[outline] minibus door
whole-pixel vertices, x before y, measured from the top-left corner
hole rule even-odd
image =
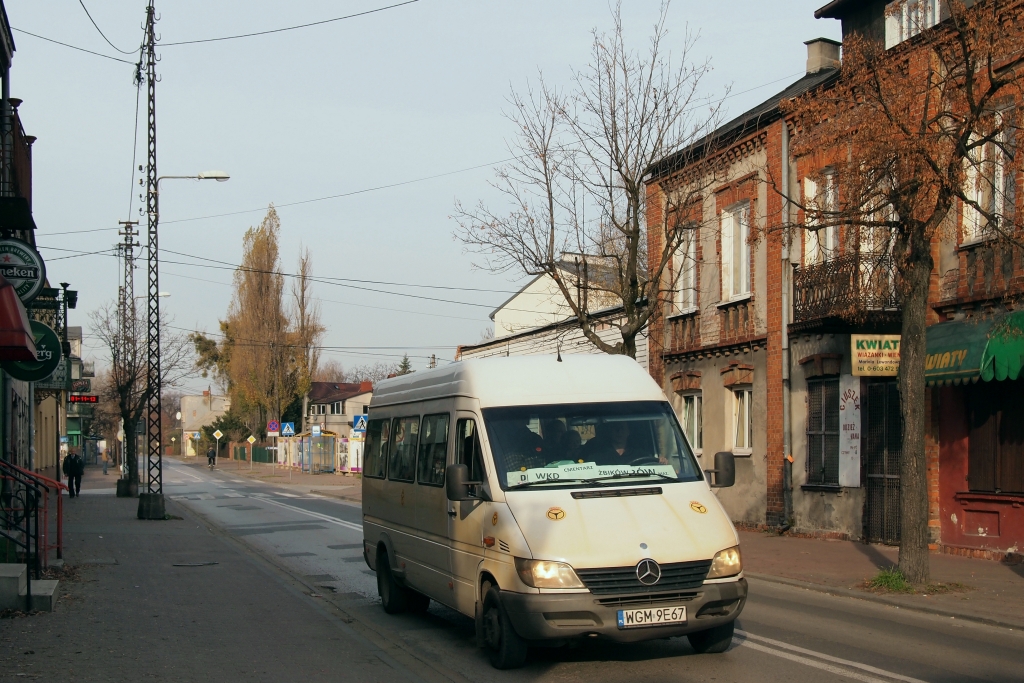
[[[478,567],[483,557],[482,521],[486,515],[487,504],[479,500],[448,501],[449,531],[453,591],[456,609],[465,614],[473,614],[476,600],[476,581]],[[461,413],[456,416],[454,463],[466,465],[469,469],[469,481],[482,481],[486,480],[478,431],[477,417],[470,413]]]

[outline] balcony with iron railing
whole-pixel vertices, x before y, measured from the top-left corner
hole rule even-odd
[[[829,321],[841,321],[847,323],[860,323],[873,320],[880,322],[894,317],[900,310],[899,276],[891,255],[854,252],[811,265],[795,267],[793,281],[793,325],[809,327]]]

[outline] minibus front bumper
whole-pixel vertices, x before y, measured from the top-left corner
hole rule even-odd
[[[554,594],[529,594],[501,591],[502,604],[517,633],[523,638],[532,641],[556,641],[589,637],[605,638],[620,642],[632,642],[680,636],[726,624],[737,618],[744,606],[747,595],[747,582],[743,577],[733,581],[718,583],[706,583],[699,589],[676,598],[665,595],[648,595],[597,596],[591,593]],[[687,622],[668,625],[619,629],[618,624],[618,610],[667,606],[685,605]]]

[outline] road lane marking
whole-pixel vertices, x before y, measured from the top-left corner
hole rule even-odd
[[[362,526],[327,515],[310,511],[299,507],[287,504],[265,497],[259,497],[261,501],[311,517],[353,530],[363,532]]]
[[[183,474],[190,477],[195,481],[204,482],[205,480],[188,471],[186,468],[172,467],[171,470],[174,474]]]
[[[827,671],[870,683],[884,683],[883,679],[875,678],[855,672],[849,671],[807,658],[799,655],[805,655],[844,666],[854,668],[884,677],[890,680],[898,680],[907,683],[927,683],[919,679],[906,676],[868,665],[836,657],[793,645],[777,640],[753,634],[738,629],[734,632],[744,639],[741,645],[760,651]],[[772,646],[800,654],[792,654],[752,642],[754,639]]]

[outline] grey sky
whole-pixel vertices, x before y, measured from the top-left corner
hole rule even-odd
[[[167,175],[222,168],[232,175],[230,183],[166,181],[161,193],[161,248],[166,261],[193,261],[169,250],[238,263],[244,229],[259,222],[268,203],[280,205],[487,165],[508,157],[505,140],[513,131],[501,114],[510,87],[520,88],[541,69],[554,84],[567,84],[570,67],[587,64],[591,28],[610,26],[608,3],[531,0],[422,0],[416,4],[317,27],[247,39],[160,49],[158,100],[159,173]],[[418,368],[431,353],[450,360],[457,344],[475,342],[490,324],[487,313],[513,291],[518,281],[477,271],[453,237],[453,201],[497,200],[486,184],[493,172],[487,166],[417,183],[330,200],[281,207],[283,269],[293,272],[301,244],[312,248],[317,276],[497,290],[480,292],[384,286],[398,296],[318,284],[329,346],[378,347],[325,353],[347,365],[400,358],[406,349]],[[70,322],[88,326],[87,312],[117,295],[118,261],[103,254],[54,260],[74,253],[53,248],[97,251],[116,242],[116,221],[127,218],[129,195],[135,195],[131,218],[138,219],[138,185],[130,189],[136,95],[132,66],[81,53],[17,32],[11,95],[25,100],[20,110],[28,133],[39,138],[34,147],[34,213],[51,281],[70,281],[80,292],[79,309]],[[674,1],[670,10],[670,45],[682,42],[687,24],[701,33],[695,55],[714,62],[705,90],[711,95],[733,86],[726,115],[734,115],[771,95],[804,72],[805,40],[819,36],[839,38],[839,22],[812,18],[824,0]],[[320,20],[392,4],[394,0],[304,0],[300,2],[157,0],[159,36],[166,42],[244,33]],[[179,327],[215,331],[229,304],[231,271],[165,263],[160,287],[173,295],[164,301]],[[76,0],[6,0],[12,26],[126,60],[102,41]],[[141,40],[145,0],[85,0],[94,18],[115,46],[134,50]],[[634,45],[643,47],[658,10],[654,0],[624,0],[625,25]],[[424,301],[410,295],[456,300],[477,306]],[[86,351],[103,361],[86,328]],[[254,212],[192,221],[183,219],[250,210]],[[104,228],[109,231],[53,234]]]

